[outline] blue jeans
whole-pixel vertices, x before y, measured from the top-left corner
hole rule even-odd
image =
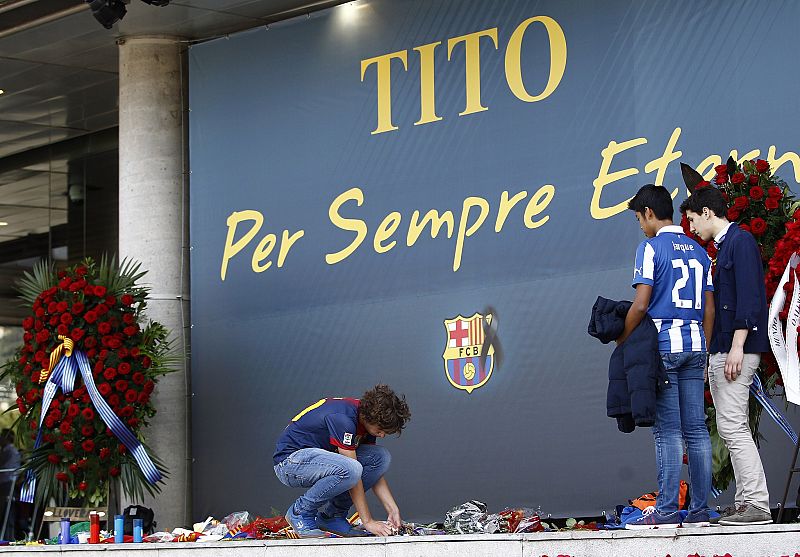
[[[656,422],[653,430],[655,439],[659,494],[656,503],[656,510],[665,515],[678,510],[680,478],[683,463],[684,441],[688,455],[691,493],[690,513],[706,510],[708,498],[711,489],[712,463],[712,452],[709,434],[705,421],[704,398],[704,373],[706,362],[706,352],[683,352],[679,353],[662,353],[661,357],[672,387],[659,392],[657,397]]]
[[[305,494],[299,497],[294,504],[294,512],[300,515],[315,515],[318,511],[326,517],[345,516],[352,505],[352,500],[348,492],[352,488],[361,480],[365,491],[370,490],[389,468],[391,457],[387,449],[377,445],[360,445],[356,451],[357,460],[325,450],[316,448],[309,448],[296,451],[279,464],[274,467],[277,478],[286,486],[308,488]]]

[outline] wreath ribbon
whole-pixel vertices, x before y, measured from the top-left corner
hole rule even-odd
[[[161,480],[162,476],[147,453],[146,449],[138,439],[114,412],[97,389],[88,359],[83,351],[75,350],[73,340],[62,336],[58,336],[63,342],[54,350],[53,354],[59,353],[55,359],[51,353],[50,368],[44,389],[39,428],[34,446],[34,450],[40,446],[42,438],[42,426],[46,415],[55,396],[60,388],[66,395],[73,391],[78,372],[80,372],[90,398],[97,412],[106,425],[125,446],[136,461],[148,482],[154,485]],[[36,484],[36,479],[33,471],[29,469],[21,493],[21,502],[33,503]]]
[[[800,263],[800,256],[796,252],[790,259],[786,267],[779,284],[771,301],[769,310],[768,329],[770,344],[783,378],[787,400],[795,404],[800,404],[800,358],[798,358],[797,341],[798,335],[797,328],[800,323],[800,289],[797,285],[797,268]],[[781,324],[780,313],[783,309],[786,299],[786,294],[784,287],[789,281],[793,273],[796,282],[790,303],[785,336]]]

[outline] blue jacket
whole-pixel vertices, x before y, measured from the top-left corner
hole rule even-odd
[[[741,229],[736,223],[732,223],[722,241],[719,248],[714,276],[715,319],[712,339],[709,348],[709,353],[724,353],[730,351],[734,332],[739,329],[749,329],[748,335],[744,345],[744,353],[761,353],[770,351],[767,326],[768,313],[765,289],[763,262],[758,246],[752,234]]]
[[[623,343],[615,348],[609,363],[609,382],[607,396],[607,415],[617,419],[619,430],[626,433],[632,432],[636,426],[643,427],[653,427],[656,416],[656,399],[658,390],[671,387],[660,356],[658,341],[658,330],[648,314]],[[623,331],[625,318],[632,303],[625,301],[614,301],[599,297],[593,307],[588,332],[605,344],[617,339]]]

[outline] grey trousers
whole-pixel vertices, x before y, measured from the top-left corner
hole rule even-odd
[[[743,504],[751,505],[766,512],[770,511],[768,488],[762,463],[748,423],[749,388],[760,362],[760,354],[744,354],[741,374],[733,381],[728,381],[725,377],[724,370],[727,353],[715,353],[710,356],[709,367],[709,378],[710,388],[716,411],[717,429],[730,453],[736,484],[735,503],[737,507]]]

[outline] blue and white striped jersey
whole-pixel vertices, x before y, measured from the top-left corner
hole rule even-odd
[[[648,310],[659,332],[659,351],[672,353],[706,351],[706,343],[702,327],[704,311],[704,291],[712,291],[711,261],[706,251],[697,243],[685,235],[679,225],[661,227],[655,237],[643,241],[637,248],[632,285],[643,284],[651,285],[653,289]]]

